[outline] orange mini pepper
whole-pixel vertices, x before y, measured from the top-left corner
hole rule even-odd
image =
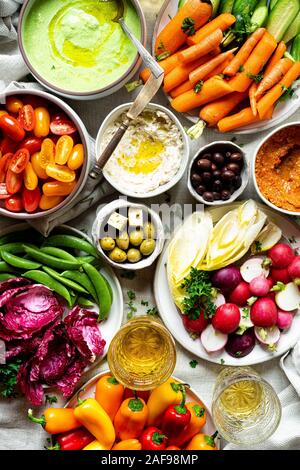
[[[161,423],[163,415],[167,407],[171,405],[177,405],[181,403],[182,399],[181,384],[177,381],[171,377],[165,382],[161,385],[153,390],[151,393],[147,403],[148,410],[148,414],[147,425],[150,426],[150,425],[159,426]]]
[[[112,450],[135,450],[137,451],[142,449],[142,446],[138,439],[128,439],[119,442],[113,446]]]
[[[128,398],[122,402],[121,406],[118,411],[115,417],[114,422],[115,429],[117,437],[121,440],[135,439],[140,436],[147,421],[148,414],[148,410],[147,406],[143,400],[139,398]]]
[[[58,434],[72,430],[81,427],[81,423],[76,419],[73,408],[49,408],[44,411],[43,415],[39,418],[34,417],[32,409],[28,409],[28,417],[32,422],[36,423],[41,424],[45,431],[51,434]]]
[[[217,445],[216,447],[215,439],[218,433],[217,430],[212,436],[206,435],[202,433],[199,433],[194,436],[186,448],[186,450],[218,450]]]
[[[191,418],[189,423],[178,435],[173,437],[169,439],[169,444],[181,447],[192,439],[192,437],[201,431],[206,422],[206,411],[204,405],[193,402],[190,402],[185,404],[187,408],[191,414]]]
[[[119,383],[110,373],[100,378],[97,383],[96,386],[95,398],[99,404],[103,407],[111,419],[113,421],[117,412],[120,407],[123,400],[124,386]]]

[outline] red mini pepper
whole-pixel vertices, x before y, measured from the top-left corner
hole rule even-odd
[[[163,434],[161,430],[154,426],[150,426],[144,430],[140,438],[141,445],[143,450],[147,450],[158,451],[165,450],[167,442],[167,437]]]
[[[81,450],[95,439],[93,435],[89,431],[82,427],[76,430],[63,433],[57,436],[55,445],[47,450],[60,450],[64,451],[73,450],[73,451],[77,450]]]
[[[179,384],[180,389],[182,393],[182,402],[178,405],[171,405],[167,407],[164,413],[161,427],[163,432],[168,438],[178,435],[189,423],[191,419],[191,414],[189,410],[185,405],[186,397],[186,390],[184,384]]]

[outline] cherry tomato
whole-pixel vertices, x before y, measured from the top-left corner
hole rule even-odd
[[[27,149],[21,148],[14,155],[10,162],[9,169],[15,173],[19,174],[23,172],[24,171],[26,166],[29,161],[30,157],[29,151]]]
[[[51,163],[47,165],[46,170],[47,175],[52,178],[58,181],[60,181],[66,183],[75,181],[76,175],[76,173],[72,170],[71,170],[66,166],[62,166]]]
[[[23,203],[25,208],[26,212],[31,213],[35,211],[39,206],[41,198],[41,193],[39,187],[36,187],[34,190],[30,190],[26,188],[23,189],[22,196]]]
[[[42,140],[41,138],[33,137],[29,137],[20,143],[20,147],[28,150],[31,155],[41,150]]]
[[[2,200],[6,199],[10,197],[10,195],[7,191],[7,188],[5,183],[0,183],[0,200]]]
[[[43,140],[40,153],[40,163],[42,167],[42,168],[46,169],[47,165],[51,163],[54,163],[55,159],[55,146],[52,140],[48,138],[47,138]]]
[[[72,152],[73,146],[73,138],[68,135],[62,135],[58,140],[56,144],[55,155],[55,163],[62,165],[66,164]]]
[[[11,196],[5,200],[5,207],[8,211],[13,212],[18,212],[22,211],[23,207],[23,202],[21,196],[17,195],[13,195],[15,196]]]
[[[0,160],[0,183],[4,183],[5,181],[6,175],[10,162],[13,157],[13,155],[12,153],[8,153],[4,155],[3,155]]]
[[[68,167],[72,170],[76,170],[80,168],[83,164],[84,160],[84,148],[82,144],[79,144],[75,145],[69,158],[67,163]]]
[[[77,183],[76,181],[69,183],[65,183],[57,181],[49,181],[44,184],[42,189],[44,194],[47,196],[66,196],[70,194],[74,189]]]
[[[16,149],[17,151],[18,143],[14,141],[7,137],[5,137],[1,140],[0,145],[0,151],[1,151],[3,155],[7,153],[15,153]]]
[[[38,178],[46,180],[47,178],[48,180],[48,176],[45,170],[41,165],[41,157],[39,151],[31,156],[31,161],[34,172],[37,174]]]
[[[33,131],[35,128],[36,120],[34,108],[29,104],[24,106],[19,110],[19,121],[25,131]]]
[[[35,190],[38,185],[38,177],[34,170],[31,162],[29,161],[26,166],[25,168],[24,175],[24,184],[27,189],[31,191]]]
[[[65,120],[56,118],[55,120],[51,120],[50,127],[51,132],[56,135],[67,135],[75,133],[77,129],[73,122],[69,120]]]
[[[50,121],[50,116],[48,110],[44,107],[39,107],[35,109],[35,118],[36,120],[34,130],[34,135],[37,137],[47,137],[49,133]]]
[[[54,207],[55,207],[59,204],[64,200],[64,197],[62,196],[50,196],[42,195],[41,199],[39,203],[39,206],[41,210],[48,210]]]
[[[19,123],[15,118],[7,114],[0,116],[0,127],[3,131],[7,137],[11,138],[13,140],[18,142],[24,139],[25,135],[25,131],[24,130]]]
[[[15,194],[20,191],[21,188],[23,183],[23,178],[21,174],[17,174],[8,169],[6,176],[5,182],[7,187],[7,190],[9,194]]]
[[[21,100],[14,96],[8,96],[6,100],[6,108],[10,113],[17,114],[19,111],[21,107],[22,109],[23,104]]]

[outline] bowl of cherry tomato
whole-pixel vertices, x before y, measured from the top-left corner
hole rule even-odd
[[[89,152],[89,138],[86,128],[77,114],[66,104],[61,99],[39,90],[24,90],[7,91],[1,96],[0,113],[0,214],[9,217],[20,219],[38,218],[49,214],[69,204],[84,186],[88,174]]]

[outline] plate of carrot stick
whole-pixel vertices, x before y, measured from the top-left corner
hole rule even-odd
[[[188,131],[191,138],[198,138],[206,126],[215,128],[219,132],[252,133],[268,129],[280,123],[294,113],[300,107],[300,94],[297,90],[297,80],[300,76],[300,62],[294,59],[288,52],[288,45],[282,40],[278,41],[268,30],[268,24],[260,27],[254,27],[241,37],[234,39],[234,28],[239,18],[231,13],[215,13],[210,3],[204,3],[199,0],[186,0],[178,4],[178,0],[166,0],[158,16],[153,37],[153,54],[165,72],[163,88],[174,110],[185,115],[194,125]],[[139,77],[145,82],[151,73],[145,68]],[[227,37],[233,36],[229,44]]]

